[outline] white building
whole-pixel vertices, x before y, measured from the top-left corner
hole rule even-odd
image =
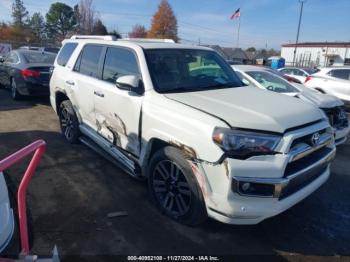
[[[292,66],[293,62],[293,55],[296,46],[295,66],[329,66],[333,65],[335,66],[350,65],[350,42],[303,42],[305,43],[291,44],[283,44],[281,50],[281,55],[286,61],[286,65]]]

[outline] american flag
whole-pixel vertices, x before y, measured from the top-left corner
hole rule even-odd
[[[236,18],[240,17],[240,8],[238,8],[231,16],[230,18],[231,20]]]

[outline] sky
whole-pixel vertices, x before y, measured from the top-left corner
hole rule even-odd
[[[271,48],[280,49],[281,44],[295,42],[298,22],[300,5],[298,0],[168,0],[178,20],[178,29],[179,37],[186,43],[217,44],[227,47],[238,47],[246,48],[252,46],[259,48]],[[350,41],[350,0],[307,0],[304,5],[304,9],[300,33],[299,42],[312,41]],[[152,17],[158,7],[160,0],[94,0],[93,4],[100,18],[110,31],[115,29],[124,34],[130,32],[133,25],[140,24],[149,29]],[[44,16],[52,3],[59,1],[74,7],[80,0],[22,0],[30,14],[40,11]],[[12,0],[0,0],[0,21],[11,21],[11,10]],[[239,7],[241,11],[239,44],[237,43],[238,19],[230,20],[230,16]]]

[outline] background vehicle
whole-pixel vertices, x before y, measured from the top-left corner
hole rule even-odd
[[[18,49],[10,52],[5,58],[0,60],[0,85],[11,88],[11,95],[14,100],[16,100],[23,96],[49,95],[49,88],[50,68],[54,61],[56,55],[52,53],[48,53],[44,52]]]
[[[18,49],[29,50],[45,52],[48,52],[57,54],[58,53],[60,48],[56,47],[43,47],[27,46],[22,46]]]
[[[308,76],[309,76],[319,71],[317,70],[319,69],[309,68],[303,68],[289,67],[285,67],[277,70],[284,74],[286,74],[285,75],[293,77],[304,83]]]
[[[330,67],[326,68],[323,68],[318,72],[309,77],[305,83],[305,86],[318,90],[323,93],[334,95],[340,99],[345,103],[348,108],[350,108],[350,67]]]
[[[346,140],[350,130],[349,123],[343,102],[337,98],[333,96],[322,94],[315,90],[310,89],[299,84],[291,84],[281,77],[277,75],[278,71],[276,73],[272,70],[264,67],[238,65],[232,67],[246,84],[263,89],[296,97],[305,101],[313,104],[323,110],[329,119],[330,123],[335,131],[335,143],[338,145],[344,143]]]
[[[64,42],[55,62],[50,84],[50,98],[53,109],[57,112],[63,136],[71,143],[80,141],[117,162],[127,173],[137,178],[147,179],[151,196],[158,208],[165,214],[179,222],[192,225],[200,223],[208,216],[225,223],[240,224],[254,224],[284,211],[309,195],[326,181],[329,175],[329,165],[335,154],[333,131],[323,113],[314,106],[296,99],[257,89],[245,87],[228,63],[217,53],[209,48],[177,44],[150,39],[128,40],[117,40],[107,36],[74,36]]]

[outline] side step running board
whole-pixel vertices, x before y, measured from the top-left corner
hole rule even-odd
[[[114,146],[104,139],[102,138],[88,127],[80,126],[80,129],[84,136],[81,136],[79,139],[82,143],[89,147],[102,156],[126,172],[133,177],[140,178],[139,172],[137,172],[138,168],[135,164],[133,160],[130,159],[121,152]]]

